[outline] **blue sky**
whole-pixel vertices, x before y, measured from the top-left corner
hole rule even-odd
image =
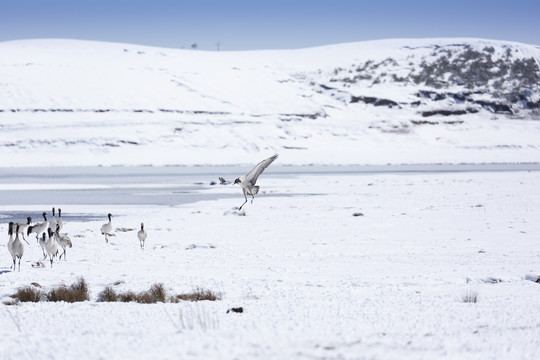
[[[281,49],[299,48],[338,43],[389,38],[457,37],[473,37],[517,41],[531,44],[540,45],[540,0],[445,0],[376,0],[362,1],[344,0],[234,1],[200,0],[184,1],[158,0],[0,0],[0,41],[39,38],[64,38],[120,42],[163,47],[187,48],[196,43],[199,49],[216,50],[219,42],[220,50]]]

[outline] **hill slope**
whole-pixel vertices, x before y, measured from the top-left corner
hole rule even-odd
[[[67,40],[31,40],[0,43],[0,166],[121,165],[174,165],[250,163],[277,151],[283,164],[348,164],[498,162],[536,162],[540,157],[540,46],[476,39],[404,39],[355,43],[287,51],[208,52],[155,48],[134,45]]]

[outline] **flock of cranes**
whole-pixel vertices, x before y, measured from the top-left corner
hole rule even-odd
[[[25,235],[36,234],[36,240],[41,247],[44,255],[44,260],[49,256],[52,268],[54,258],[58,255],[60,246],[64,251],[59,257],[60,260],[63,255],[66,260],[66,247],[72,248],[72,244],[71,240],[66,234],[60,234],[60,231],[63,227],[63,221],[61,215],[61,209],[58,209],[58,220],[56,219],[55,208],[51,209],[53,214],[51,221],[47,221],[47,213],[43,213],[43,222],[31,225],[32,217],[27,217],[27,223],[18,223],[10,222],[8,230],[9,240],[7,246],[13,260],[13,270],[16,269],[17,258],[20,272],[20,262],[24,254],[24,245],[21,240],[19,235],[22,235],[22,239],[29,245],[28,241],[26,240]]]
[[[17,263],[20,272],[20,263],[24,253],[24,245],[20,238],[30,245],[25,237],[36,233],[36,240],[41,247],[43,252],[43,261],[48,257],[52,268],[55,257],[66,260],[66,249],[73,246],[71,239],[65,234],[60,233],[63,227],[63,221],[61,215],[61,209],[58,209],[58,219],[56,219],[55,208],[51,210],[53,214],[51,221],[47,221],[47,215],[44,211],[42,215],[45,221],[31,225],[32,217],[27,217],[27,223],[18,223],[10,222],[8,232],[9,238],[7,247],[13,261],[13,270],[15,271]],[[112,216],[109,212],[108,216],[109,222],[102,225],[101,230],[102,235],[105,235],[105,241],[108,242],[108,236],[112,235],[113,231],[112,222]],[[137,234],[140,244],[141,249],[144,249],[144,243],[147,237],[147,233],[144,229],[144,224],[141,224],[141,229]]]
[[[29,245],[24,235],[36,234],[36,238],[42,249],[45,261],[48,255],[52,268],[53,260],[57,255],[59,260],[63,257],[66,261],[66,248],[72,248],[72,241],[67,235],[59,233],[63,227],[63,222],[61,214],[61,209],[58,209],[58,219],[56,219],[55,209],[53,206],[51,220],[47,221],[47,213],[43,213],[43,222],[31,225],[32,217],[27,217],[27,223],[16,223],[10,222],[8,233],[9,237],[8,248],[13,260],[13,270],[15,270],[17,258],[20,272],[20,262],[24,254],[24,246],[19,236],[22,235],[23,240]],[[259,191],[259,186],[255,185],[258,178],[262,173],[271,163],[277,159],[278,155],[276,154],[260,162],[245,176],[241,176],[233,181],[226,180],[222,177],[219,178],[222,184],[239,184],[242,188],[245,199],[243,204],[237,210],[241,210],[248,200],[247,195],[252,196],[251,203],[253,203],[254,197]],[[101,233],[105,238],[105,242],[108,243],[108,236],[113,235],[112,214],[108,213],[108,222],[101,226]],[[147,237],[147,233],[144,229],[144,223],[141,223],[141,228],[137,233],[141,249],[144,249],[144,244]],[[61,247],[64,251],[58,256]]]

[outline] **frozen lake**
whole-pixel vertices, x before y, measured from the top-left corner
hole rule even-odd
[[[4,205],[49,205],[58,204],[71,205],[75,204],[86,205],[112,204],[117,205],[175,205],[191,203],[203,200],[212,200],[224,198],[241,198],[241,190],[217,193],[205,191],[213,187],[220,186],[218,177],[222,176],[228,179],[233,179],[250,171],[250,166],[228,166],[208,167],[76,167],[54,168],[5,168],[1,170],[0,183],[0,197]],[[410,173],[519,171],[540,171],[540,164],[485,164],[483,165],[415,165],[381,166],[271,166],[265,172],[264,176],[260,178],[259,183],[264,183],[264,178],[282,178],[302,176],[334,175],[361,175],[383,173],[405,174]],[[286,194],[274,193],[267,196],[287,196]]]

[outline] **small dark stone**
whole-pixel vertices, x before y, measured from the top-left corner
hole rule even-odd
[[[227,313],[233,312],[236,313],[243,313],[243,307],[235,307],[237,308],[232,308],[227,310]]]
[[[360,216],[364,216],[364,214],[360,212],[356,212],[352,214],[354,215],[353,216],[357,217]]]

